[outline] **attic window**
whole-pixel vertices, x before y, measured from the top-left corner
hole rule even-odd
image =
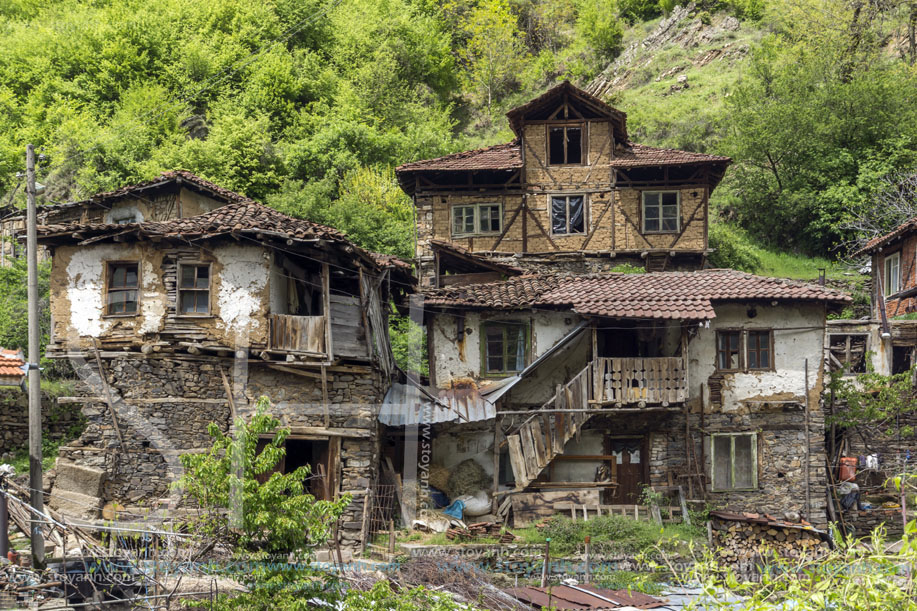
[[[108,315],[132,315],[137,313],[139,282],[139,267],[137,262],[113,262],[108,264],[106,301],[107,306],[106,311]]]
[[[180,264],[180,279],[178,291],[179,312],[183,315],[209,315],[210,287],[210,264]]]
[[[548,126],[548,152],[549,164],[553,165],[576,164],[581,164],[583,156],[583,127],[579,124],[575,126]]]

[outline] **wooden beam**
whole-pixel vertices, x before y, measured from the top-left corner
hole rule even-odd
[[[325,427],[301,426],[290,426],[290,433],[294,435],[309,435],[335,437],[368,438],[372,436],[372,431],[368,429]]]

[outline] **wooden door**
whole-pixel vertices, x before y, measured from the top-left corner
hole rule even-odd
[[[636,437],[632,438],[606,438],[607,454],[613,456],[616,462],[617,487],[613,488],[608,496],[608,504],[639,504],[643,487],[648,484],[647,446],[645,437]]]

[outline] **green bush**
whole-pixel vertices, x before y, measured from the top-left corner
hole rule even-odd
[[[709,247],[715,251],[709,255],[709,261],[713,267],[735,269],[753,273],[757,271],[761,264],[761,258],[756,254],[756,249],[744,231],[734,226],[721,222],[712,222],[709,229]]]

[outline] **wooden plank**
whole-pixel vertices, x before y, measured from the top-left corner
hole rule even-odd
[[[541,425],[540,419],[536,418],[530,422],[528,426],[532,437],[539,470],[543,469],[551,460],[544,442],[544,434]]]
[[[507,442],[511,466],[516,482],[516,488],[522,488],[528,481],[524,457],[522,448],[520,435],[518,433],[507,436]]]
[[[526,470],[526,479],[523,487],[536,477],[540,471],[537,465],[537,457],[530,429],[527,425],[520,429],[519,434],[522,446],[522,454],[525,462]]]

